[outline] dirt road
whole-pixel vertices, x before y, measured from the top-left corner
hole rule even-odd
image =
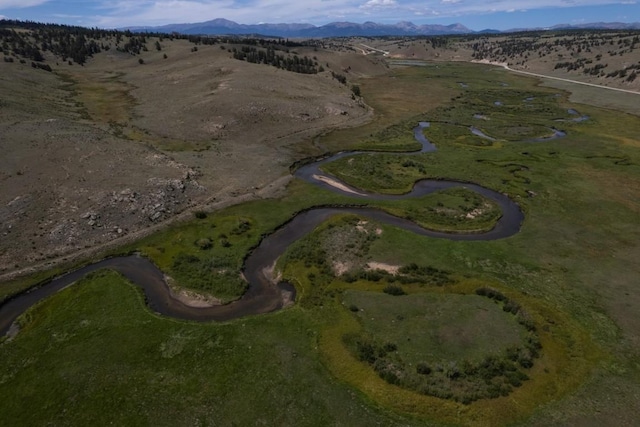
[[[593,87],[615,91],[633,94],[640,95],[640,92],[629,90],[617,88],[609,87],[601,85],[568,79],[535,73],[515,69],[511,68],[505,63],[500,63],[483,60],[479,61],[475,60],[470,62],[478,63],[487,64],[501,67],[509,71],[531,76],[548,79],[561,81],[576,84]]]

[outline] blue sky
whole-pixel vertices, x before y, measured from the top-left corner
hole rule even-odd
[[[226,18],[243,24],[294,22],[304,22],[320,25],[335,21],[394,23],[401,21],[410,21],[416,24],[445,24],[460,23],[474,30],[493,28],[501,30],[524,27],[543,27],[558,24],[573,24],[593,22],[640,22],[640,0],[441,0],[299,0],[295,1],[277,0],[98,0],[0,0],[0,15],[6,18],[109,28],[144,25],[152,26],[173,23],[200,22],[217,18]]]

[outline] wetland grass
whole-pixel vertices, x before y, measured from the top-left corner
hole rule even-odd
[[[570,106],[591,117],[590,121],[567,125],[567,138],[539,143],[523,143],[508,139],[507,116],[494,115],[496,127],[482,125],[482,131],[499,139],[490,145],[476,145],[470,131],[467,141],[442,139],[447,126],[424,131],[439,146],[436,153],[407,156],[377,154],[348,158],[327,166],[331,172],[354,185],[376,191],[403,192],[418,178],[435,177],[472,181],[512,196],[527,214],[521,232],[505,240],[465,242],[423,237],[382,224],[367,224],[377,235],[364,244],[351,233],[361,220],[334,218],[295,244],[310,249],[299,257],[283,256],[277,268],[297,287],[297,305],[281,312],[219,324],[199,324],[160,318],[145,308],[141,294],[113,272],[97,273],[32,308],[21,320],[22,330],[15,338],[0,344],[2,415],[21,424],[49,423],[78,424],[95,419],[122,424],[255,423],[258,419],[270,424],[405,425],[461,424],[466,425],[549,424],[571,422],[576,411],[599,421],[634,420],[638,386],[637,346],[639,325],[636,314],[639,247],[640,156],[636,117],[580,105],[573,106],[561,98],[556,106],[565,112]],[[506,396],[463,402],[422,394],[384,381],[370,364],[357,358],[343,337],[375,332],[382,346],[393,343],[416,367],[422,362],[433,371],[432,362],[416,347],[401,348],[401,342],[417,331],[431,332],[430,323],[411,315],[412,331],[402,333],[381,308],[383,304],[404,310],[402,300],[432,299],[448,309],[442,326],[450,337],[470,329],[481,333],[482,323],[465,320],[458,303],[465,298],[475,307],[490,304],[498,319],[487,333],[465,349],[430,343],[435,359],[481,359],[496,343],[508,346],[522,339],[515,318],[492,300],[472,295],[481,287],[492,287],[527,311],[540,337],[540,355],[525,373],[528,378]],[[177,255],[226,251],[237,266],[251,247],[298,211],[321,204],[353,204],[353,200],[294,180],[284,198],[242,204],[166,230],[122,250],[140,249],[165,271],[170,271]],[[473,89],[506,81],[513,92],[492,94],[508,105],[524,95],[534,103],[550,92],[535,87],[536,81],[492,70],[485,79],[476,65],[444,64],[401,71],[407,88],[422,78],[438,89],[422,120],[429,120],[436,112],[449,121],[474,120],[481,97],[449,99],[460,94],[460,80]],[[345,280],[324,265],[348,256],[395,266],[417,265],[448,273],[448,280],[438,284],[402,283],[406,296],[384,295],[391,278]],[[468,209],[485,203],[466,194],[442,192],[401,205],[371,204],[431,221],[428,208]],[[366,137],[417,115],[416,105],[379,125],[327,135],[327,144],[336,146],[362,131],[355,144],[363,143]],[[555,106],[542,104],[536,117],[524,106],[512,117],[534,132],[556,114]],[[385,104],[384,92],[367,92],[367,83],[360,83],[364,95],[372,97],[371,104]],[[37,410],[22,411],[23,401],[29,400]],[[236,235],[231,231],[245,222],[251,226]],[[333,223],[338,237],[324,233]],[[376,310],[372,320],[359,316]],[[492,223],[490,214],[479,228]],[[230,246],[219,243],[224,233]],[[207,238],[213,246],[197,244]],[[612,419],[612,408],[621,410]]]

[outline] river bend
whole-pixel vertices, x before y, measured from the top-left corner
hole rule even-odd
[[[408,194],[396,195],[383,195],[366,192],[348,185],[321,170],[322,165],[347,156],[359,155],[366,152],[343,152],[299,168],[293,174],[299,178],[337,193],[359,199],[382,200],[396,200],[423,196],[444,189],[460,187],[474,191],[498,204],[503,214],[493,229],[482,233],[449,233],[427,230],[408,220],[400,218],[374,208],[342,207],[330,207],[312,208],[298,214],[271,234],[265,237],[246,259],[243,268],[243,273],[249,284],[247,292],[238,300],[225,305],[209,307],[190,307],[174,297],[164,278],[164,274],[149,260],[138,255],[133,255],[110,258],[89,265],[56,278],[44,284],[13,297],[0,306],[0,336],[6,334],[17,317],[37,302],[76,282],[90,272],[105,268],[116,270],[137,286],[143,289],[149,309],[159,314],[181,319],[201,321],[224,321],[257,314],[271,312],[283,308],[285,299],[295,299],[295,287],[286,283],[274,284],[269,273],[277,260],[291,244],[309,233],[317,226],[336,214],[351,213],[407,230],[419,235],[456,240],[494,240],[508,237],[518,232],[524,217],[518,205],[505,195],[473,183],[444,180],[419,180]],[[420,143],[422,148],[413,154],[436,151],[436,147],[424,136],[423,129],[429,126],[429,122],[420,122],[413,130],[415,139]],[[413,153],[401,153],[408,156]]]

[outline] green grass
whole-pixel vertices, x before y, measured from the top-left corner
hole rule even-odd
[[[170,283],[173,287],[186,289],[210,296],[225,302],[237,299],[245,290],[246,284],[239,279],[242,263],[247,253],[260,242],[262,236],[270,233],[298,212],[314,206],[331,204],[368,205],[384,209],[393,214],[412,219],[428,229],[474,231],[492,227],[500,212],[491,203],[468,191],[458,189],[442,191],[428,196],[395,202],[371,201],[367,203],[340,196],[295,179],[289,186],[287,197],[279,201],[267,200],[245,203],[228,208],[221,212],[175,225],[142,240],[116,249],[100,256],[113,256],[138,251],[149,258],[171,278]],[[67,266],[14,280],[0,285],[0,300],[4,300],[33,286],[68,270],[80,267],[92,260],[85,260]],[[175,269],[176,258],[187,256],[198,258],[188,269]],[[466,218],[466,214],[475,210],[481,205],[483,213],[472,218]],[[251,224],[249,228],[240,232],[240,226],[245,223]],[[202,241],[210,241],[210,247],[202,247]],[[207,268],[207,264],[214,266]]]
[[[406,157],[390,154],[369,154],[345,158],[323,166],[324,170],[361,189],[390,194],[409,192],[416,180],[425,178],[467,180],[472,176],[474,182],[509,194],[525,196],[528,171],[521,166],[528,168],[530,162],[522,152],[539,152],[540,147],[518,145],[494,153],[484,149],[465,146],[453,147],[440,147],[437,153],[413,155],[409,158],[415,167],[404,167]],[[547,145],[540,155],[546,156],[549,150]]]
[[[346,197],[338,197],[325,190],[296,180],[289,187],[289,197],[278,202],[262,201],[247,203],[227,209],[222,213],[195,220],[154,235],[126,250],[137,248],[171,276],[174,285],[205,293],[226,301],[239,297],[245,289],[238,280],[243,260],[248,251],[259,243],[263,235],[268,234],[291,217],[293,213],[313,206],[338,203],[353,204],[352,200]],[[474,231],[492,228],[501,213],[494,204],[467,190],[454,189],[439,192],[428,196],[396,202],[381,202],[358,203],[379,207],[399,216],[410,218],[427,228],[452,231]],[[193,262],[190,268],[176,268],[176,259],[185,256],[194,257]],[[201,244],[203,240],[210,242],[210,247],[202,248]],[[230,278],[236,285],[228,287]]]
[[[417,179],[429,177],[442,178],[468,179],[473,176],[473,181],[510,194],[526,195],[528,163],[521,161],[527,159],[532,151],[534,156],[545,156],[559,144],[578,139],[581,129],[594,127],[591,123],[555,122],[556,119],[568,118],[567,108],[561,105],[562,99],[553,92],[513,85],[499,90],[500,83],[492,78],[483,79],[467,76],[473,79],[469,89],[456,97],[451,102],[412,118],[413,127],[419,121],[431,121],[431,126],[423,130],[427,138],[438,147],[438,152],[411,156],[409,161],[406,156],[372,154],[349,157],[323,166],[326,171],[359,188],[386,193],[407,192]],[[569,138],[544,143],[544,154],[538,154],[539,147],[521,142],[553,135],[552,127],[559,127],[570,132]],[[408,130],[411,123],[403,122],[389,126],[379,135],[411,134]],[[432,67],[421,69],[427,80],[442,72]],[[470,130],[472,125],[497,141],[491,141],[472,134]],[[495,106],[496,99],[503,105]],[[488,163],[495,167],[488,168]]]
[[[398,107],[398,111],[376,123],[320,138],[335,147],[354,147],[378,132],[401,130],[422,110],[426,121],[439,115],[455,124],[424,130],[438,144],[438,152],[421,155],[378,154],[349,157],[326,168],[359,188],[397,192],[407,191],[417,178],[434,177],[472,181],[512,196],[527,214],[521,232],[507,239],[487,242],[459,242],[421,237],[381,224],[366,224],[377,236],[369,240],[354,232],[359,220],[334,218],[293,247],[309,249],[302,258],[282,258],[279,267],[298,289],[297,305],[282,312],[220,324],[199,324],[159,318],[144,307],[142,295],[113,273],[98,274],[43,302],[23,319],[23,330],[14,340],[0,344],[0,412],[14,424],[86,424],[90,419],[119,424],[267,424],[324,425],[421,424],[496,425],[533,423],[537,425],[578,424],[586,419],[602,425],[637,425],[636,407],[640,404],[640,369],[637,362],[639,334],[637,279],[640,275],[640,144],[637,117],[568,102],[562,97],[542,102],[532,115],[524,105],[511,119],[536,131],[561,111],[572,107],[592,118],[580,124],[566,123],[567,138],[541,143],[512,142],[506,113],[490,109],[495,93],[482,91],[508,83],[500,100],[511,105],[525,93],[541,100],[552,91],[536,88],[535,81],[492,69],[460,64],[394,71],[391,76],[376,78],[377,92],[360,83],[372,105]],[[357,294],[376,297],[379,324],[366,326],[399,346],[402,338],[430,339],[447,325],[418,329],[419,316],[405,317],[415,327],[395,333],[383,305],[384,298],[418,298],[421,293],[448,310],[454,329],[445,335],[462,339],[462,332],[479,326],[472,316],[464,295],[489,285],[524,306],[536,324],[543,350],[522,385],[505,397],[478,400],[467,405],[407,390],[385,382],[368,363],[358,360],[344,342],[345,335],[362,333],[363,324],[341,303]],[[238,269],[248,250],[297,212],[313,205],[355,203],[351,199],[293,180],[285,198],[246,203],[171,228],[118,251],[141,250],[170,275],[177,255],[224,258]],[[391,278],[344,280],[322,266],[344,257],[401,266],[413,263],[446,272],[448,280],[436,284],[396,283],[410,295],[394,297],[382,293]],[[453,218],[484,202],[463,191],[455,190],[408,201],[371,203],[437,227],[452,226],[433,215],[438,208],[454,210]],[[421,357],[481,357],[509,324],[511,318],[498,310],[490,333],[472,346],[435,343],[423,352],[417,347],[401,347],[413,364]],[[480,146],[471,139],[447,140],[440,132],[458,132],[468,121],[500,140]],[[393,94],[396,83],[401,95],[423,80],[410,102]],[[490,125],[469,115],[482,102]],[[490,226],[495,210],[484,219],[468,228]],[[29,285],[27,280],[2,289],[6,294]],[[311,258],[321,249],[326,254],[322,264]],[[244,221],[251,227],[235,235],[233,231]],[[458,81],[468,83],[469,89],[461,90]],[[495,304],[473,298],[473,304]],[[221,244],[223,233],[230,246]]]
[[[142,252],[151,259],[172,278],[172,285],[190,289],[209,295],[226,302],[239,298],[246,289],[246,283],[239,277],[243,259],[249,248],[256,245],[261,235],[252,225],[253,220],[248,217],[229,215],[221,215],[199,219],[148,239],[138,246]]]
[[[498,354],[509,346],[520,343],[524,332],[512,315],[505,313],[499,305],[489,299],[474,295],[415,294],[397,297],[381,293],[354,291],[346,291],[343,298],[345,305],[355,305],[360,310],[354,314],[363,325],[365,333],[371,334],[384,343],[390,342],[396,344],[406,363],[415,366],[419,363],[427,361],[433,364],[451,362],[461,362],[466,359],[477,361],[489,354]]]
[[[499,207],[493,202],[470,190],[462,188],[451,188],[453,189],[442,190],[434,194],[414,199],[406,199],[378,204],[387,211],[398,216],[410,219],[425,228],[435,230],[457,232],[474,232],[492,229],[501,214]]]
[[[388,382],[413,391],[446,399],[452,399],[468,404],[475,400],[507,395],[529,378],[527,372],[540,352],[539,340],[535,331],[527,331],[524,326],[517,323],[515,314],[504,312],[509,307],[517,307],[514,302],[502,304],[479,295],[431,294],[418,294],[391,296],[384,294],[368,292],[345,292],[344,302],[362,325],[362,333],[345,335],[344,341],[358,359],[371,365],[381,378]],[[518,313],[524,313],[523,309],[518,307]]]
[[[11,343],[0,346],[0,358],[3,362],[0,383],[3,420],[13,425],[36,425],[47,424],[84,425],[91,423],[125,425],[248,425],[259,421],[267,424],[300,425],[334,424],[347,425],[371,425],[384,420],[384,425],[396,425],[397,419],[365,404],[360,396],[328,376],[314,347],[318,324],[309,314],[297,309],[227,324],[202,324],[176,321],[155,316],[146,309],[140,293],[114,272],[98,272],[31,310],[21,334]],[[25,410],[25,402],[29,402],[29,410]]]
[[[528,418],[534,409],[551,401],[559,400],[587,377],[596,362],[602,358],[598,348],[590,340],[585,330],[564,314],[551,308],[538,299],[510,294],[508,298],[514,298],[524,306],[536,321],[542,346],[541,356],[527,374],[532,380],[525,380],[506,397],[478,400],[469,404],[467,399],[461,399],[464,403],[451,401],[452,396],[442,399],[425,392],[419,393],[389,383],[388,378],[379,378],[376,368],[360,360],[349,348],[348,339],[345,345],[345,338],[361,333],[361,327],[350,310],[343,308],[342,319],[323,331],[321,338],[321,348],[333,373],[364,392],[370,398],[398,411],[412,413],[429,420],[436,420],[444,424],[501,425]],[[465,294],[471,292],[482,282],[471,280],[450,287],[433,289],[432,292],[445,294],[443,300],[460,293]],[[373,288],[365,283],[355,283],[353,288],[369,291]],[[409,289],[411,295],[424,291],[417,288]],[[403,335],[397,334],[396,342]]]
[[[556,80],[544,79],[543,86],[550,87],[571,93],[570,100],[575,103],[592,105],[615,110],[631,113],[637,116],[640,115],[640,106],[638,102],[639,95],[625,93],[566,82]]]
[[[416,141],[413,135],[413,130],[419,121],[415,116],[371,134],[363,138],[361,142],[354,147],[354,149],[372,151],[394,151],[401,152],[416,151],[421,148],[420,144]]]

